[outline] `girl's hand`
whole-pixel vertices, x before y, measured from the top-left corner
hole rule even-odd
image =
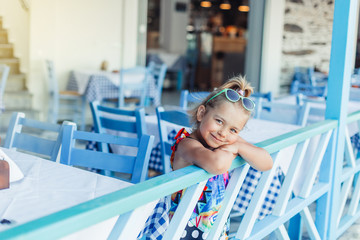
[[[236,143],[232,144],[229,144],[223,145],[217,149],[229,152],[235,155],[238,155],[238,150],[239,148]]]

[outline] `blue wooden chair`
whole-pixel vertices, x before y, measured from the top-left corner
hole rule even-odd
[[[30,119],[25,118],[25,114],[20,112],[16,112],[12,114],[9,126],[7,132],[4,146],[5,148],[14,149],[42,157],[48,159],[52,161],[56,161],[61,144],[63,127],[66,125],[76,125],[73,123],[64,121],[61,125]]]
[[[149,70],[147,67],[137,66],[129,68],[125,69],[120,70],[120,79],[119,90],[118,107],[123,109],[126,105],[125,100],[130,100],[130,97],[127,96],[127,92],[132,91],[130,92],[138,91],[139,93],[138,97],[131,96],[131,99],[134,99],[138,101],[137,106],[142,107],[144,107],[148,88],[149,78]],[[125,83],[125,78],[138,78],[139,76],[143,76],[141,82],[127,81]]]
[[[145,117],[145,112],[144,108],[138,108],[134,110],[130,110],[114,108],[100,105],[99,101],[94,101],[90,103],[90,107],[92,114],[94,125],[94,131],[97,133],[106,133],[106,130],[113,130],[119,132],[123,132],[136,134],[137,137],[139,137],[147,132],[146,130]],[[107,144],[102,144],[98,146],[100,150],[105,152],[109,152],[110,150]]]
[[[62,147],[60,161],[62,164],[85,167],[116,172],[124,174],[131,174],[130,179],[124,179],[133,183],[137,183],[146,180],[149,160],[154,138],[153,136],[143,135],[137,138],[123,137],[116,136],[104,133],[98,133],[79,131],[76,130],[76,126],[65,126],[63,134]],[[129,155],[87,150],[88,149],[78,148],[75,143],[79,140],[86,141],[94,141],[108,144],[112,144],[137,148],[137,155]]]
[[[3,103],[4,95],[6,84],[8,77],[10,69],[10,67],[4,64],[0,64],[0,74],[1,78],[0,83],[0,112],[2,112],[3,108]]]
[[[191,128],[190,120],[189,116],[185,112],[173,110],[165,111],[163,107],[156,107],[156,111],[158,122],[160,141],[161,159],[164,173],[167,173],[171,171],[170,160],[171,152],[172,154],[171,147],[172,143],[168,139],[169,128],[168,130],[169,125],[173,125],[170,128],[174,129],[175,124],[179,129],[183,127],[187,128]]]
[[[160,64],[153,62],[155,61],[150,61],[148,65],[149,73],[154,79],[157,91],[157,98],[159,102],[159,104],[161,104],[161,100],[163,85],[166,74],[167,69],[167,65],[164,63]],[[154,98],[147,97],[147,102],[148,100],[151,101],[153,104],[154,102]],[[146,105],[149,105],[148,101],[147,103],[146,101]]]
[[[292,94],[297,94],[301,93],[307,96],[316,96],[321,97],[326,96],[327,92],[327,78],[324,74],[318,73],[316,75],[313,67],[295,67],[294,71],[293,80],[291,85],[290,92]]]
[[[46,60],[47,73],[48,79],[48,90],[50,98],[48,114],[48,121],[52,123],[56,123],[60,120],[70,120],[80,124],[82,130],[86,129],[85,128],[86,101],[84,96],[75,91],[59,91],[58,86],[58,82],[55,73],[55,69],[54,62],[50,60]]]
[[[210,92],[204,91],[190,93],[188,90],[182,90],[181,93],[180,98],[180,102],[179,104],[182,109],[185,110],[189,109],[189,107],[193,104],[199,103],[200,102],[208,96]]]

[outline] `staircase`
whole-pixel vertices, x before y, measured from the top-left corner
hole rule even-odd
[[[20,72],[20,62],[19,58],[14,57],[14,48],[13,44],[8,42],[8,34],[7,30],[3,28],[3,20],[0,16],[0,64],[5,64],[10,67],[10,71],[8,79],[6,84],[4,98],[5,112],[0,114],[0,136],[3,140],[4,131],[5,133],[12,113],[12,112],[16,111],[20,111],[25,113],[27,117],[32,118],[38,118],[38,112],[32,110],[32,95],[28,91],[26,87],[26,75]]]

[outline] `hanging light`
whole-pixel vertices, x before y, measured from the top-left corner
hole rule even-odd
[[[251,7],[244,5],[242,5],[238,7],[238,10],[241,12],[249,12],[250,8]]]
[[[209,1],[202,1],[200,4],[201,7],[208,8],[212,6],[211,2]]]
[[[231,4],[226,0],[224,2],[220,4],[220,9],[225,10],[230,10],[231,8]]]

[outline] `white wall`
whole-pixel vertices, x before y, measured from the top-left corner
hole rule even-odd
[[[105,60],[109,62],[109,70],[136,65],[137,41],[138,1],[132,0],[35,0],[29,1],[29,11],[24,10],[19,0],[0,0],[0,14],[3,18],[3,26],[8,30],[10,42],[14,44],[15,56],[21,59],[21,71],[28,74],[27,87],[33,95],[33,108],[46,113],[47,106],[46,77],[45,73],[44,60],[48,58],[54,59],[60,90],[64,90],[71,70],[78,69],[98,70],[102,61]]]
[[[54,60],[60,89],[65,89],[70,71],[74,69],[79,69],[98,70],[102,61],[105,60],[109,62],[109,70],[119,69],[121,65],[126,67],[135,65],[136,59],[136,45],[137,33],[136,29],[137,21],[137,1],[129,0],[79,0],[75,1],[69,0],[32,0],[30,7],[30,59],[31,73],[28,80],[28,85],[30,90],[34,95],[33,108],[41,110],[46,109],[47,95],[43,88],[38,88],[46,83],[44,60],[49,58]],[[122,26],[123,22],[124,21],[124,30]]]
[[[271,91],[275,97],[278,95],[280,87],[279,85],[280,81],[281,57],[282,53],[282,47],[283,27],[285,7],[285,0],[269,0],[265,2],[264,22],[263,39],[261,65],[261,69],[260,92],[266,92]]]

